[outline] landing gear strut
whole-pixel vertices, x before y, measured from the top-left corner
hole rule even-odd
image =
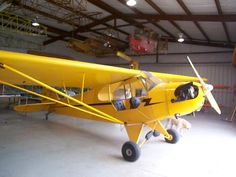
[[[166,143],[167,142],[173,144],[177,143],[179,139],[179,135],[177,131],[173,129],[170,129],[166,130],[165,128],[159,120],[158,120],[155,122],[147,125],[152,129],[152,130],[146,133],[145,138],[140,143],[139,138],[143,125],[134,125],[132,128],[132,125],[128,126],[126,125],[127,132],[130,138],[130,141],[125,142],[122,147],[122,152],[123,158],[127,161],[131,162],[135,162],[140,156],[141,152],[140,148],[152,137],[156,137],[162,134],[164,135]],[[176,113],[176,117],[178,116]]]
[[[47,112],[45,115],[45,120],[48,120],[49,116],[48,118],[49,114],[51,114],[51,112]]]

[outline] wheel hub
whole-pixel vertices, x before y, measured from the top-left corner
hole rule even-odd
[[[168,139],[171,141],[173,138],[173,136],[171,135],[169,135]]]
[[[127,156],[132,156],[132,154],[133,154],[131,149],[127,149],[126,152]]]

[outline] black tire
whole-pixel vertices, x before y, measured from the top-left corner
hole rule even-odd
[[[171,138],[173,139],[169,140],[165,138],[165,141],[169,143],[174,144],[178,142],[180,137],[178,132],[176,130],[172,129],[168,129],[167,132],[173,137]]]
[[[140,147],[135,143],[131,141],[127,141],[129,142],[124,143],[122,147],[122,153],[123,157],[126,161],[133,162],[137,160],[140,156]]]

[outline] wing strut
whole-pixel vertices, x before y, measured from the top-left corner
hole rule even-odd
[[[72,97],[50,86],[28,75],[24,73],[5,64],[0,64],[0,67],[3,69],[7,69],[25,78],[30,80],[43,87],[53,92],[66,98],[71,101],[83,106],[89,110],[85,110],[72,105],[71,104],[60,101],[46,96],[32,91],[28,90],[6,82],[0,80],[0,83],[10,86],[37,96],[41,97],[60,104],[64,105],[77,110],[93,115],[109,121],[122,124],[124,123],[114,117],[111,116],[91,106],[87,105],[87,104]]]

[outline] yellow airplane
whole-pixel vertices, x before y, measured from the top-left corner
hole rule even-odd
[[[0,83],[10,86],[42,98],[40,103],[14,106],[16,111],[22,111],[26,112],[44,110],[48,111],[47,117],[49,113],[55,113],[106,122],[120,124],[125,126],[129,139],[122,147],[122,154],[125,160],[133,162],[139,158],[141,146],[152,136],[158,136],[160,132],[164,137],[166,142],[171,143],[177,143],[179,139],[178,133],[173,129],[166,130],[161,121],[168,118],[172,118],[188,114],[200,109],[203,105],[206,96],[214,109],[220,114],[221,112],[216,102],[211,93],[212,87],[204,82],[193,65],[190,59],[188,59],[197,77],[193,77],[136,70],[75,61],[18,53],[4,51],[0,51]],[[42,93],[38,93],[31,90],[26,89],[21,85],[35,85],[43,87]],[[149,127],[150,130],[142,141],[139,139],[144,126]],[[68,92],[67,89],[72,88],[80,88],[80,93],[75,95]]]

